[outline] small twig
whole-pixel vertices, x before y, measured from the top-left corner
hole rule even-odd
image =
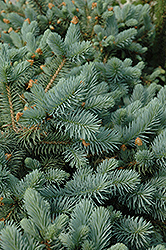
[[[47,92],[53,83],[55,79],[58,75],[60,71],[64,65],[66,61],[65,57],[61,63],[53,76],[45,89],[45,94]]]
[[[10,111],[12,123],[13,130],[16,132],[17,131],[15,123],[14,115],[14,111],[12,101],[10,90],[9,86],[8,86],[6,82],[6,87],[8,99],[10,107]]]
[[[69,144],[69,142],[61,141],[41,141],[40,144],[52,144],[57,145],[61,144],[65,145]]]

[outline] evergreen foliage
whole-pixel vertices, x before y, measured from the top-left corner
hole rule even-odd
[[[0,249],[5,250],[65,249],[100,250],[162,250],[166,249],[166,104],[165,71],[160,67],[153,67],[147,60],[146,51],[153,46],[155,39],[155,26],[150,14],[149,4],[126,4],[122,7],[110,0],[87,1],[83,0],[65,0],[64,2],[51,0],[20,0],[15,3],[0,0],[0,150]]]

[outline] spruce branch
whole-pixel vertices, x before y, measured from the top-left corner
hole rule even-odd
[[[112,250],[161,249],[165,239],[166,199],[166,89],[160,83],[164,78],[165,71],[155,65],[154,72],[151,60],[151,69],[143,53],[152,45],[154,34],[154,27],[149,14],[149,5],[126,4],[121,8],[109,0],[63,0],[26,0],[14,0],[16,4],[11,4],[12,0],[0,0],[0,141],[0,219],[0,249],[7,250],[67,249],[76,250]]]
[[[37,10],[38,10],[38,12],[40,12],[41,15],[44,15],[45,13],[43,12],[42,5],[41,5],[40,1],[37,0],[34,0],[32,1],[30,0],[28,2],[31,4],[32,3],[32,6],[34,6],[34,3],[37,5]],[[33,2],[35,2],[33,3]]]

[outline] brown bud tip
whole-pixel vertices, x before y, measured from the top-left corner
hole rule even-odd
[[[20,112],[19,111],[16,115],[16,120],[18,123],[19,118],[24,114]]]
[[[92,5],[92,9],[94,9],[97,5],[97,3],[93,2]]]
[[[33,59],[34,59],[36,55],[33,53],[34,54],[30,57]]]
[[[52,30],[56,29],[51,25],[50,28]]]
[[[28,60],[26,61],[30,62],[31,66],[33,65],[34,61],[35,60]]]
[[[76,8],[76,11],[79,12],[79,8]]]
[[[98,16],[96,16],[95,18],[97,21],[98,17]]]
[[[24,108],[24,112],[25,111],[29,109],[26,105]]]
[[[37,105],[36,104],[30,107],[33,109],[35,109],[33,108]]]
[[[82,139],[82,144],[86,147],[90,145],[90,143],[86,143],[84,139]]]
[[[0,13],[3,14],[1,13],[5,13],[5,10],[2,10]]]
[[[109,7],[108,10],[109,11],[113,11],[113,7]]]
[[[28,85],[27,89],[31,88],[33,85],[34,82],[31,78],[28,83]]]
[[[121,148],[124,152],[127,148],[124,143],[121,147]]]
[[[11,22],[9,20],[4,18],[3,21],[3,22],[7,24]]]
[[[52,9],[55,5],[53,3],[49,3],[48,6],[49,9]]]
[[[135,139],[135,145],[142,146],[142,144],[143,144],[141,139],[138,137]]]
[[[137,29],[137,26],[135,26],[135,29]]]
[[[71,23],[76,24],[80,21],[79,20],[77,16],[74,16],[71,21]]]
[[[61,5],[66,6],[66,3],[64,2],[61,3],[63,4]]]
[[[75,4],[75,2],[76,1],[72,0],[72,3]]]
[[[61,22],[60,18],[58,21],[57,19],[57,24],[60,24]]]
[[[87,18],[89,21],[92,17],[91,16],[87,16]]]
[[[30,24],[31,23],[29,18],[28,18],[23,21],[26,21]]]
[[[46,68],[46,65],[41,65],[40,68],[42,71],[45,66]]]
[[[81,105],[83,108],[85,106],[85,102],[84,101]]]
[[[6,153],[5,155],[7,160],[11,158],[12,154],[10,154]]]
[[[10,33],[13,29],[11,26],[8,30],[8,33]]]
[[[38,48],[38,50],[37,48],[35,52],[39,54],[40,55],[43,53],[41,49],[42,48]]]

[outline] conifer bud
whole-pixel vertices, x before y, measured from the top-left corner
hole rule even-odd
[[[26,90],[32,87],[34,82],[31,78],[28,83],[28,88],[27,86]]]
[[[71,21],[71,23],[76,24],[80,21],[79,20],[77,16],[74,16]]]
[[[29,64],[32,66],[34,62],[34,60],[26,60],[31,63]]]
[[[92,17],[91,16],[87,16],[87,18],[89,21]]]
[[[56,29],[51,25],[50,24],[50,29],[52,30]]]
[[[13,29],[11,26],[8,30],[8,33],[10,33]]]
[[[24,114],[22,112],[18,112],[16,115],[16,120],[18,123],[19,118]]]
[[[86,147],[90,145],[90,143],[85,143],[87,142],[83,139],[79,139],[82,140],[82,144]]]
[[[49,3],[48,6],[49,9],[52,9],[55,5],[53,3]]]
[[[42,52],[41,48],[37,48],[39,49],[36,49],[35,53],[39,53],[37,54],[42,55],[43,52]]]
[[[97,5],[97,3],[93,2],[92,5],[92,11]]]
[[[64,2],[61,3],[63,4],[61,5],[66,6],[66,3]]]
[[[24,112],[25,111],[29,109],[26,105],[24,108]]]
[[[3,206],[5,204],[2,202],[3,198],[3,197],[0,197],[0,206]],[[1,218],[0,221],[5,221],[5,219],[3,218]]]
[[[1,13],[5,13],[5,10],[2,10],[0,13],[3,14]]]
[[[46,68],[46,65],[41,65],[40,68],[42,71],[45,66]]]
[[[143,144],[141,139],[138,137],[135,139],[135,145],[142,146],[142,144]]]
[[[30,107],[33,109],[35,109],[33,108],[37,105],[36,104]],[[32,127],[33,127],[33,126],[32,125]]]
[[[10,154],[6,153],[5,155],[7,160],[9,160],[11,158],[12,154]]]
[[[76,8],[76,11],[79,12],[79,8]]]
[[[3,21],[4,23],[9,24],[11,22],[9,20],[4,18]]]
[[[29,18],[28,18],[23,21],[26,21],[30,24],[31,23]]]
[[[31,57],[33,59],[37,56],[33,53]]]
[[[109,7],[108,10],[109,11],[113,11],[113,7]]]
[[[127,148],[125,144],[124,143],[121,147],[122,151],[125,151]]]
[[[59,18],[57,21],[57,24],[60,24],[61,22],[61,20]]]

